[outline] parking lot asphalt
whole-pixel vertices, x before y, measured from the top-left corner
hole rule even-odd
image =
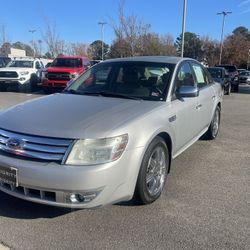
[[[250,249],[250,86],[240,86],[240,93],[233,93],[229,96],[225,96],[222,108],[220,133],[217,139],[213,141],[200,140],[173,161],[170,175],[168,177],[166,187],[161,198],[153,204],[146,206],[139,206],[130,202],[108,206],[93,210],[72,210],[35,204],[17,199],[0,192],[0,242],[12,249],[32,250],[37,249]],[[0,93],[0,109],[32,98],[40,96],[35,94]]]

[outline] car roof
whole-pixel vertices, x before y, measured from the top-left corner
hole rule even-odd
[[[191,60],[196,61],[193,59],[189,58],[185,58],[170,56],[137,56],[135,57],[130,57],[120,58],[105,60],[105,62],[134,62],[132,61],[141,62],[158,62],[165,63],[176,64],[182,61],[187,60]]]
[[[86,58],[88,57],[80,56],[60,56],[56,57],[59,58],[72,59],[77,59],[82,58]]]
[[[208,69],[214,69],[227,70],[225,68],[221,67],[208,67]]]

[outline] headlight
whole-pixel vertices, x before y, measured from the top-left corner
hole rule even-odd
[[[72,73],[70,74],[71,78],[76,78],[80,75],[77,73]]]
[[[21,70],[20,75],[26,75],[30,73],[27,71],[22,71]]]
[[[100,139],[94,139],[78,140],[74,145],[67,159],[66,164],[71,165],[90,165],[101,164],[117,160],[121,156],[125,149],[128,142],[128,135],[126,134],[120,136],[108,138]]]

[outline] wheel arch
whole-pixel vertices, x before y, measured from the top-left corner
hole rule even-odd
[[[170,136],[167,132],[162,132],[156,135],[157,136],[158,136],[162,138],[165,142],[167,146],[169,153],[169,164],[168,173],[170,173],[171,166],[172,154],[172,140]]]

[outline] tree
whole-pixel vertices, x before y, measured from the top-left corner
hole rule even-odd
[[[101,60],[102,58],[102,42],[101,40],[97,40],[93,42],[89,45],[88,51],[88,55],[94,60]],[[105,43],[103,43],[103,47],[104,59],[106,54],[107,56],[107,54],[109,50],[109,45]]]
[[[87,55],[87,51],[88,45],[84,43],[71,43],[66,46],[67,47],[66,51],[68,55],[75,56],[85,56]]]
[[[51,24],[47,19],[45,22],[45,32],[42,32],[42,36],[44,41],[47,46],[47,49],[48,51],[51,55],[54,58],[60,54],[64,54],[66,48],[65,43],[65,41],[60,39],[59,36],[59,34],[56,29],[56,25],[55,24]]]
[[[235,28],[232,33],[235,35],[239,35],[239,34],[243,36],[249,40],[250,42],[250,32],[247,28],[243,26],[238,26],[240,27]]]
[[[219,62],[220,44],[217,40],[213,40],[208,37],[209,36],[205,36],[200,39],[201,43],[202,51],[202,55],[203,59],[207,62],[209,66],[213,66]]]
[[[189,32],[185,32],[184,49],[184,57],[188,57],[193,58],[199,60],[203,59],[202,56],[202,45],[198,35],[194,34],[196,33]],[[177,51],[178,55],[181,55],[182,37],[182,35],[181,35],[176,39],[176,43]]]
[[[115,39],[111,47],[111,56],[115,55],[120,54],[120,56],[133,56],[138,55],[141,50],[142,45],[141,43],[142,39],[140,39],[140,38],[148,33],[150,26],[151,25],[146,24],[142,21],[138,19],[135,15],[126,16],[124,12],[124,5],[122,1],[121,1],[119,5],[118,14],[119,12],[119,23],[117,24],[113,22],[112,21],[112,25],[115,35]],[[113,52],[112,49],[116,49]]]
[[[158,34],[154,33],[148,33],[146,34],[140,38],[141,40],[140,44],[142,45],[141,48],[140,55],[141,55],[150,56],[148,55],[171,56],[176,55],[176,51],[173,38],[169,34],[164,36],[159,36]]]
[[[247,39],[247,37],[240,33],[237,32],[229,36],[228,35],[224,41],[224,45],[222,58],[222,62],[225,63],[235,64],[237,66],[244,65],[244,67],[246,67],[250,45],[250,40]]]

